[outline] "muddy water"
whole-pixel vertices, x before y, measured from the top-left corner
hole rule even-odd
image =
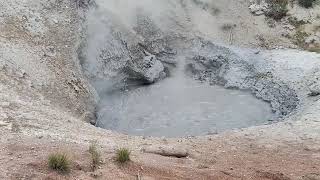
[[[253,96],[248,92],[236,90],[229,90],[219,86],[214,86],[196,81],[186,76],[174,75],[173,76],[157,83],[152,85],[139,87],[134,89],[114,92],[105,96],[98,115],[98,126],[109,129],[133,135],[179,137],[191,135],[205,135],[211,133],[218,133],[229,129],[240,128],[264,124],[269,120],[274,118],[269,104],[258,99]]]

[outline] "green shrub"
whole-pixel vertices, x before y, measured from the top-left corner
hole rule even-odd
[[[125,148],[121,148],[117,150],[116,159],[119,163],[125,163],[129,161],[130,161],[130,156],[131,152],[127,149]]]
[[[89,149],[89,153],[91,154],[92,165],[92,169],[94,170],[100,165],[101,161],[101,155],[97,148],[97,144],[98,143],[94,142],[90,145]]]
[[[313,3],[317,0],[298,0],[298,4],[303,7],[307,8],[311,8],[313,5]]]
[[[267,16],[276,20],[280,20],[287,15],[288,10],[287,5],[288,7],[288,0],[268,0],[269,5],[270,5],[269,9],[266,13],[266,17]]]
[[[293,41],[295,44],[301,48],[305,48],[305,39],[310,35],[304,31],[298,30],[293,36]]]
[[[295,17],[290,16],[288,19],[289,23],[295,27],[298,28],[302,26],[303,25],[307,24],[308,22],[303,20],[299,20]]]
[[[50,168],[57,171],[64,172],[69,172],[70,168],[70,161],[67,155],[63,153],[54,153],[50,155],[49,154],[48,160],[48,164],[49,168]]]

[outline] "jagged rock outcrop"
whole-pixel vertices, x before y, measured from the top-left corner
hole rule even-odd
[[[85,71],[91,79],[111,79],[116,77],[121,80],[132,80],[139,81],[142,83],[152,83],[166,76],[164,65],[162,63],[158,58],[165,59],[164,56],[170,56],[174,54],[168,45],[166,41],[162,40],[164,36],[161,32],[146,16],[141,14],[137,17],[138,22],[133,32],[128,30],[122,25],[107,17],[104,18],[110,23],[99,22],[95,22],[99,25],[105,26],[105,31],[98,31],[95,29],[89,29],[92,27],[90,15],[88,21],[89,25],[88,36],[94,36],[85,41],[86,45],[83,49],[88,49],[81,54],[85,60],[83,64]]]
[[[230,49],[216,45],[208,41],[200,39],[194,41],[194,46],[192,50],[192,54],[188,59],[187,70],[191,71],[195,78],[204,81],[208,81],[213,84],[219,84],[224,86],[227,88],[233,88],[251,90],[251,92],[260,98],[271,103],[273,109],[278,115],[283,116],[288,114],[293,111],[298,107],[299,101],[295,91],[284,82],[275,78],[272,72],[262,72],[262,70],[257,68],[255,63],[250,63],[246,60],[242,58]]]
[[[261,1],[251,0],[250,3],[249,9],[252,14],[257,15],[257,16],[262,15],[266,13],[269,7],[268,3],[267,3],[263,0]]]

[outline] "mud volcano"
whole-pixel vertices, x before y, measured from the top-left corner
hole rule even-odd
[[[84,71],[97,93],[96,118],[94,124],[100,127],[132,135],[178,137],[203,135],[217,133],[228,130],[266,124],[286,116],[296,110],[300,102],[295,86],[287,79],[276,69],[273,63],[282,63],[277,61],[265,63],[269,52],[264,53],[258,50],[241,49],[214,42],[200,35],[195,31],[188,31],[191,27],[184,11],[164,8],[159,22],[159,17],[153,17],[154,12],[145,11],[138,7],[119,6],[123,11],[113,11],[108,2],[92,8],[87,14],[87,25],[83,32],[84,39],[79,49],[79,58]],[[175,18],[171,16],[173,12],[177,14]],[[113,5],[119,7],[115,1]]]

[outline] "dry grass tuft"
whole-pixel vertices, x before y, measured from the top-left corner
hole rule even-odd
[[[98,150],[97,146],[97,142],[94,142],[90,145],[89,150],[90,155],[91,153],[92,169],[95,170],[101,163],[101,154]]]
[[[127,149],[125,148],[121,148],[117,150],[116,159],[119,163],[125,163],[129,161],[130,161],[130,156],[131,152]]]
[[[57,171],[65,173],[70,171],[70,161],[68,157],[65,153],[54,153],[50,155],[49,154],[48,160],[48,164],[49,168]]]

